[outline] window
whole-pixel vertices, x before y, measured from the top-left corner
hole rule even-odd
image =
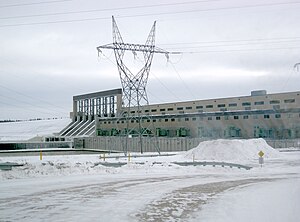
[[[271,117],[267,114],[265,114],[264,117],[265,119],[269,119]]]
[[[151,112],[157,112],[157,110],[156,109],[152,109]]]
[[[222,117],[218,116],[217,115],[216,120],[221,120],[221,118]]]
[[[179,114],[184,114],[184,111],[179,111]]]
[[[131,120],[131,123],[134,123],[134,120]]]
[[[251,106],[251,102],[244,102],[243,101],[242,106]]]
[[[143,111],[146,113],[147,113],[150,111],[148,110]]]
[[[208,117],[208,120],[212,120],[212,117]]]
[[[271,99],[270,104],[279,104],[281,102],[278,100],[272,100]]]
[[[174,122],[176,120],[173,118],[172,117],[171,122]]]
[[[173,108],[169,108],[166,110],[170,111],[173,111]]]
[[[196,106],[196,109],[203,109],[203,106]]]
[[[249,117],[250,116],[247,115],[243,116],[243,119],[249,119]]]
[[[165,122],[168,122],[168,119],[165,119]]]
[[[275,118],[281,118],[281,114],[275,114]]]
[[[123,119],[121,122],[122,123],[124,123]]]
[[[239,119],[239,116],[234,116],[235,121],[236,120]]]
[[[186,107],[186,110],[191,110],[193,108],[191,107]]]
[[[295,103],[295,99],[287,99],[283,101],[285,102],[283,103]]]
[[[104,124],[106,124],[106,121],[104,121]]]
[[[135,111],[131,111],[130,113],[135,113]]]
[[[195,117],[191,119],[193,120],[191,121],[196,121],[196,117]]]
[[[177,107],[177,110],[183,110],[183,107]]]
[[[227,105],[223,104],[218,104],[218,107],[221,108],[225,107]]]
[[[161,112],[166,110],[163,108],[159,110],[161,111]]]
[[[257,101],[253,104],[256,105],[264,105],[264,101]]]
[[[236,107],[237,105],[237,103],[231,103],[230,102],[229,107]]]
[[[221,108],[220,111],[224,111],[223,112],[227,111],[227,108]]]
[[[189,118],[185,118],[185,121],[189,121]]]
[[[206,108],[213,108],[213,105],[206,105]]]
[[[147,121],[148,122],[150,122],[149,118]]]
[[[153,119],[152,122],[156,122],[156,119]]]

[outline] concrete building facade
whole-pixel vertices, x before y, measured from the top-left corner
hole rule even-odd
[[[116,104],[116,115],[96,115],[95,130],[97,136],[117,136],[121,131],[134,126],[139,123],[133,121],[128,124],[121,114],[125,112],[130,112],[129,115],[139,115],[143,117],[141,125],[147,125],[149,121],[153,121],[154,128],[149,130],[149,136],[156,135],[160,137],[181,137],[204,138],[258,138],[281,139],[289,139],[300,138],[300,91],[283,93],[269,94],[264,90],[250,92],[252,94],[248,96],[189,101],[159,104],[154,104],[144,108],[139,113],[137,108],[133,107],[129,110],[122,110],[121,94]],[[77,110],[73,113],[82,113]],[[151,115],[151,119],[145,118]]]

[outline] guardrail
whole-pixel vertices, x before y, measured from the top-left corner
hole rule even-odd
[[[224,167],[227,166],[231,168],[235,167],[236,168],[250,170],[252,167],[244,165],[232,163],[222,162],[218,162],[210,161],[212,162],[205,161],[201,162],[195,161],[193,162],[172,162],[175,164],[182,166],[192,166],[190,165],[197,166],[204,166],[209,165],[214,167],[216,166],[220,166]]]
[[[170,163],[175,164],[181,166],[207,166],[207,165],[215,167],[216,166],[220,166],[224,167],[227,166],[231,168],[235,168],[242,169],[250,170],[252,167],[244,165],[232,163],[222,162],[207,162],[209,161],[198,162],[194,161],[196,162],[172,162]],[[127,164],[126,162],[99,162],[95,164],[95,166],[100,165],[102,165],[108,167],[119,167],[123,166]],[[141,162],[134,162],[135,164],[139,164],[142,165],[146,163]],[[162,164],[162,162],[153,162],[153,164]]]
[[[22,164],[14,163],[10,162],[6,162],[4,163],[0,163],[0,170],[11,170],[13,166],[14,167],[19,167],[24,165]]]

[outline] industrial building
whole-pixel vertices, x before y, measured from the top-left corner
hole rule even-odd
[[[138,124],[147,127],[151,121],[153,127],[148,130],[145,136],[170,137],[184,137],[210,139],[221,138],[258,138],[281,139],[293,139],[300,138],[300,91],[271,94],[267,94],[265,90],[254,91],[248,96],[244,96],[180,102],[159,104],[154,104],[140,108],[136,107],[131,107],[129,111],[122,108],[122,89],[114,89],[100,92],[76,96],[73,97],[73,107],[72,118],[73,122],[60,133],[60,136],[72,137],[93,136],[101,137],[108,136],[117,136],[132,127],[133,128]],[[127,124],[124,115],[139,115],[141,117],[141,123],[132,120]]]

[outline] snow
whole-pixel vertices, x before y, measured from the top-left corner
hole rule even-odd
[[[223,194],[217,199],[206,205],[199,216],[196,221],[217,222],[224,222],[241,221],[241,217],[243,222],[264,221],[280,222],[284,221],[293,222],[298,222],[300,217],[299,206],[299,198],[294,197],[300,197],[300,178],[296,179],[283,180],[279,180],[274,183],[267,182],[260,184],[251,185],[246,187],[232,190]]]
[[[298,221],[300,214],[299,208],[300,204],[300,152],[294,152],[280,153],[267,145],[263,139],[256,140],[220,140],[205,142],[190,151],[177,153],[172,156],[160,156],[146,157],[133,152],[130,159],[122,154],[106,154],[105,161],[99,154],[43,156],[41,161],[38,156],[22,156],[0,157],[0,162],[13,162],[25,164],[21,167],[16,167],[9,171],[0,171],[0,221],[170,221],[214,221],[218,222],[237,221],[253,221],[257,222],[274,221]],[[179,166],[171,162],[191,161],[193,157],[197,160],[209,160],[235,162],[247,165],[254,167],[250,170],[217,166]],[[109,163],[123,162],[128,164],[121,167],[107,167],[100,164],[104,162]],[[258,163],[258,153],[261,149],[265,154],[265,164],[261,167]]]
[[[237,140],[229,140],[223,139],[208,141],[201,142],[198,146],[188,151],[184,156],[186,159],[203,160],[225,161],[238,162],[244,162],[248,160],[258,159],[258,154],[261,150],[264,154],[264,158],[276,158],[280,157],[280,153],[276,150],[267,144],[265,140],[260,138],[261,139]]]
[[[0,123],[0,141],[22,141],[30,139],[34,137],[39,136],[52,135],[53,133],[57,133],[67,126],[71,121],[69,118],[64,118],[62,119],[39,120],[34,121],[30,121],[10,122]]]

